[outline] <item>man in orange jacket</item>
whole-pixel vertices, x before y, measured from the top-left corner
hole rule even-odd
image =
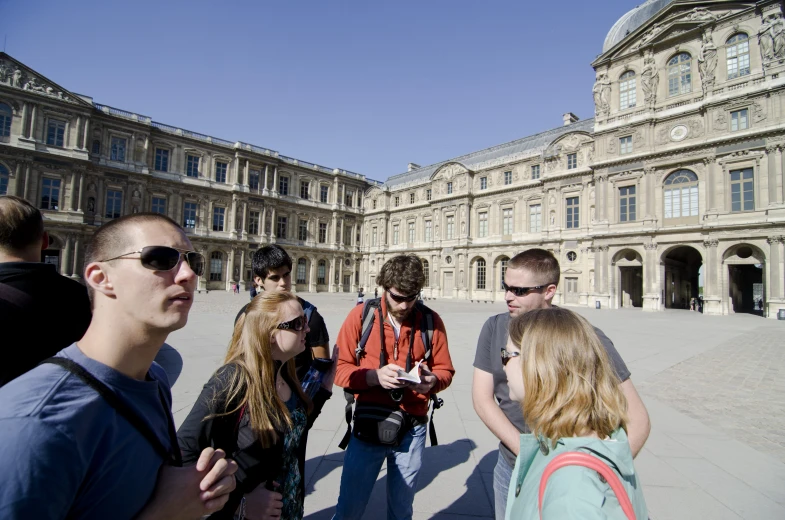
[[[376,282],[384,289],[378,307],[371,306],[368,311],[376,314],[363,352],[357,361],[356,349],[362,336],[364,306],[358,305],[350,312],[339,333],[337,343],[339,350],[335,383],[354,394],[357,404],[355,411],[354,432],[345,454],[339,498],[334,519],[345,520],[361,519],[383,462],[387,459],[387,520],[411,519],[412,506],[425,443],[429,397],[451,385],[454,370],[448,349],[444,323],[436,313],[416,303],[425,278],[420,260],[413,255],[401,255],[388,260],[381,269]],[[426,359],[426,346],[423,340],[427,313],[431,314],[433,328],[430,357]],[[418,371],[419,383],[401,380],[399,371]]]

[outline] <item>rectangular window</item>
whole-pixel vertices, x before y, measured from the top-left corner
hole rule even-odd
[[[326,283],[326,265],[323,260],[319,262],[317,270],[317,283],[323,285]]]
[[[566,199],[566,227],[569,229],[575,229],[579,227],[579,197],[571,197]]]
[[[289,193],[289,178],[286,176],[281,176],[279,179],[279,184],[278,191],[280,195],[288,195]]]
[[[371,245],[373,246],[377,246],[377,237],[378,231],[377,227],[373,227],[371,233]]]
[[[105,217],[110,219],[119,218],[122,214],[122,191],[118,190],[108,189],[106,194]]]
[[[344,241],[346,245],[353,245],[351,244],[352,236],[352,226],[347,226],[344,228],[343,237]]]
[[[59,199],[61,183],[60,179],[45,178],[42,181],[41,209],[55,210],[59,210]]]
[[[507,171],[505,172],[504,173],[504,185],[511,185],[512,183],[512,173],[511,171]]]
[[[627,136],[619,138],[619,144],[620,154],[625,154],[632,153],[632,136]]]
[[[320,201],[323,203],[327,203],[328,201],[329,187],[327,186],[321,186],[320,189]]]
[[[532,165],[531,168],[531,179],[536,180],[540,178],[540,165]]]
[[[186,173],[187,177],[195,178],[199,178],[199,169],[200,157],[193,155],[187,155]]]
[[[513,208],[507,208],[503,210],[502,214],[503,230],[503,235],[511,235],[513,232]]]
[[[304,199],[308,199],[309,197],[309,182],[305,181],[301,181],[300,186],[300,198]]]
[[[746,35],[738,34],[730,39],[726,48],[727,56],[727,78],[732,79],[750,74],[749,46],[749,42]]]
[[[308,232],[307,225],[307,220],[301,219],[300,218],[298,225],[298,240],[302,241],[306,241],[307,239]]]
[[[353,207],[353,202],[354,192],[352,191],[347,191],[345,194],[345,205],[348,207]]]
[[[577,168],[577,153],[567,154],[567,169],[573,169]]]
[[[478,235],[480,238],[487,237],[488,233],[488,212],[479,212],[478,215]]]
[[[529,231],[532,233],[537,233],[541,232],[542,226],[542,221],[541,204],[529,206]]]
[[[258,235],[259,233],[260,211],[249,211],[248,233],[252,235]]]
[[[480,189],[483,190],[487,189],[487,177],[481,177],[480,180]]]
[[[452,194],[453,192],[453,183],[451,182],[447,182],[446,188],[447,194]]]
[[[731,212],[751,211],[754,210],[754,177],[752,168],[748,168],[741,170],[734,170],[730,171],[731,187]]]
[[[296,281],[297,284],[302,284],[306,283],[306,262],[304,259],[300,259],[297,264]]]
[[[731,111],[731,131],[743,130],[749,128],[748,119],[748,109],[741,109],[743,110]]]
[[[216,161],[215,166],[215,181],[221,183],[226,183],[227,178],[227,174],[228,164],[220,161]]]
[[[6,137],[10,136],[10,132],[13,114],[12,111],[6,104],[5,107],[0,109],[0,137]]]
[[[197,216],[198,205],[194,202],[185,202],[183,210],[183,227],[187,229],[195,229]]]
[[[674,218],[691,217],[698,215],[698,186],[686,186],[688,187],[666,189],[664,192],[664,211],[666,219]]]
[[[399,241],[399,224],[398,226],[397,224],[393,226],[393,245],[397,245]]]
[[[453,239],[454,237],[454,216],[451,215],[446,217],[446,239]]]
[[[432,222],[431,220],[427,220],[424,224],[424,240],[425,242],[429,242],[431,241],[432,229]]]
[[[152,197],[151,206],[151,212],[160,214],[165,215],[166,213],[166,198],[162,197]]]
[[[408,225],[408,243],[411,244],[415,242],[415,222],[409,222]]]
[[[399,206],[400,202],[400,197],[398,196],[397,195],[394,199],[394,206],[397,207]]]
[[[223,255],[219,252],[214,252],[210,260],[210,281],[222,281],[223,263]]]
[[[284,216],[277,216],[276,229],[276,237],[284,239],[288,238],[287,237],[287,231],[288,217]]]
[[[410,204],[414,204],[415,200],[415,193],[410,193],[409,197],[410,203]]]
[[[260,183],[261,175],[261,170],[255,170],[251,169],[249,172],[249,177],[248,182],[250,190],[258,191]]]
[[[213,212],[213,231],[224,231],[225,212],[226,208],[222,207],[214,207]]]
[[[432,197],[432,191],[431,189],[427,189],[426,192],[426,199],[427,201],[431,201]]]
[[[327,239],[327,223],[319,223],[319,243],[326,243]]]
[[[635,186],[619,187],[619,221],[623,222],[636,221],[636,190]]]
[[[6,195],[8,191],[9,176],[8,178],[8,176],[4,174],[0,174],[0,195]]]
[[[47,134],[47,145],[62,147],[64,146],[64,135],[66,123],[59,120],[51,119],[48,121]]]
[[[486,265],[484,260],[481,259],[476,262],[476,287],[478,290],[482,290],[486,288]]]
[[[111,147],[110,158],[112,161],[125,162],[126,148],[126,139],[117,137],[112,137],[111,142]]]
[[[157,171],[168,172],[169,156],[169,149],[156,148],[155,153],[155,162],[154,169]]]

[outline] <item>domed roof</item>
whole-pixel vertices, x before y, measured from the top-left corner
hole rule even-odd
[[[627,35],[639,28],[658,12],[669,4],[673,0],[647,0],[645,3],[636,7],[621,17],[613,26],[608,33],[604,42],[602,52],[604,53],[622,40]]]

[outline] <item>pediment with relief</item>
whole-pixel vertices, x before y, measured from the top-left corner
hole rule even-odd
[[[15,88],[29,92],[80,105],[93,107],[92,105],[29,68],[4,53],[0,53],[0,83]]]
[[[592,139],[587,135],[575,133],[571,133],[561,137],[547,148],[545,154],[546,157],[550,157],[558,155],[562,153],[571,153],[579,150],[582,144],[592,141]]]
[[[468,169],[462,165],[458,163],[452,162],[453,163],[448,163],[442,166],[436,170],[432,177],[433,180],[439,179],[443,179],[448,181],[452,180],[457,176],[463,174],[468,173]]]

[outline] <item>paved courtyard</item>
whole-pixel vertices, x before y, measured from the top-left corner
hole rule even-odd
[[[646,313],[636,310],[613,311],[575,308],[615,341],[648,408],[652,423],[652,434],[636,462],[644,487],[652,520],[708,518],[713,519],[784,519],[785,513],[785,344],[782,340],[785,323],[747,315],[716,317],[683,311]],[[446,519],[493,518],[492,472],[497,458],[497,442],[475,414],[471,401],[472,364],[477,334],[488,315],[504,311],[504,305],[440,300],[427,302],[445,319],[456,375],[452,386],[442,394],[446,405],[435,416],[440,446],[427,448],[414,506],[416,519]],[[197,295],[187,327],[170,336],[169,344],[178,352],[163,353],[177,379],[173,389],[175,418],[178,426],[186,416],[206,380],[221,363],[231,333],[234,317],[249,295],[213,292]],[[342,396],[338,390],[323,411],[308,437],[306,519],[330,519],[338,495],[343,453],[337,446],[345,431]],[[356,299],[352,294],[306,294],[301,295],[316,305],[325,317],[332,340]],[[365,519],[385,518],[385,469],[381,471]]]

